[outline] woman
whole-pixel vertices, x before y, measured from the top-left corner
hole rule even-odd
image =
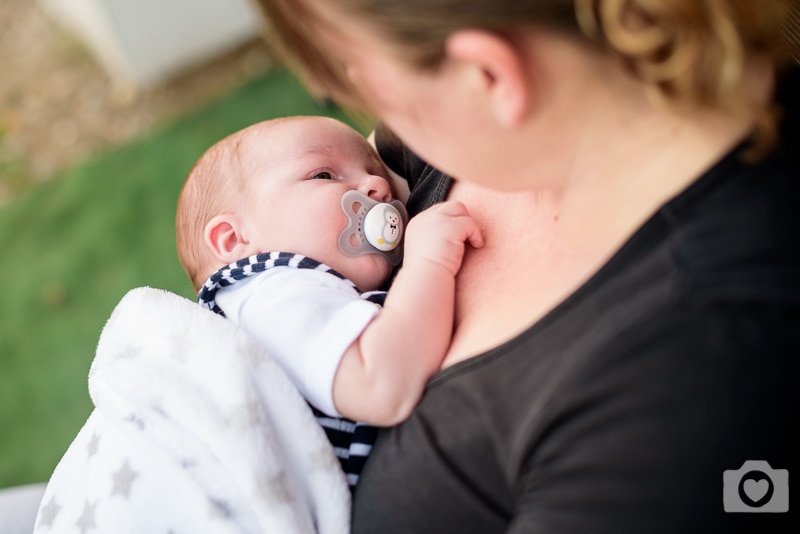
[[[354,498],[353,532],[729,532],[739,527],[770,531],[791,521],[784,473],[794,467],[790,437],[800,341],[800,253],[798,135],[798,73],[780,37],[793,2],[748,0],[425,0],[261,0],[270,35],[311,88],[380,117],[376,143],[389,167],[409,179],[411,213],[447,198],[463,201],[482,228],[486,247],[468,252],[458,278],[454,336],[443,370],[434,377],[410,420],[381,434]]]

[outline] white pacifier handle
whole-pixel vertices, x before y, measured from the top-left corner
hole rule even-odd
[[[355,190],[351,190],[343,195],[341,201],[342,208],[348,220],[348,225],[339,236],[338,245],[341,252],[350,258],[366,254],[378,254],[384,256],[394,267],[402,261],[402,240],[404,233],[404,227],[408,219],[406,210],[401,201],[395,200],[389,203],[381,203]]]

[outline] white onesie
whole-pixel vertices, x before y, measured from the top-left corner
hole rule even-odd
[[[325,271],[284,266],[276,266],[217,290],[216,301],[227,317],[267,349],[293,381],[301,393],[311,404],[328,415],[341,417],[334,405],[332,393],[335,374],[344,352],[360,335],[380,309],[378,305],[363,298],[350,282]]]

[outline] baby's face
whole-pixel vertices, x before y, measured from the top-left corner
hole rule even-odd
[[[369,254],[353,258],[344,256],[338,248],[338,237],[348,223],[341,207],[341,198],[347,191],[356,190],[380,202],[392,201],[392,191],[382,163],[373,149],[360,134],[335,120],[317,117],[304,117],[281,122],[265,132],[263,141],[255,142],[245,157],[256,158],[256,173],[250,179],[247,226],[253,253],[280,251],[300,253],[327,264],[347,277],[363,290],[375,289],[388,277],[391,268],[387,260],[379,255]]]

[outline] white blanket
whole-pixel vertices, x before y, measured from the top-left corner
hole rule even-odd
[[[35,533],[169,533],[264,533],[343,533],[349,530],[350,493],[331,446],[300,395],[275,362],[232,323],[175,294],[150,288],[137,288],[128,293],[115,308],[102,333],[89,377],[89,392],[96,407],[58,465],[49,481],[37,518]]]

